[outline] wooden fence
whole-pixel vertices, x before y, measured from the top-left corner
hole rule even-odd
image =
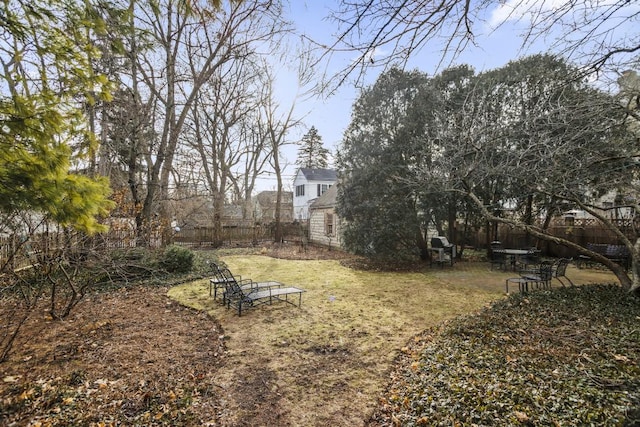
[[[117,229],[113,228],[109,232],[89,237],[79,233],[70,233],[59,230],[52,232],[34,234],[28,237],[15,235],[0,235],[0,266],[14,270],[30,266],[35,262],[39,254],[48,253],[58,250],[77,252],[88,251],[110,251],[116,249],[136,248],[136,236],[133,230],[127,228]],[[220,238],[215,237],[214,229],[205,227],[175,231],[171,238],[172,242],[182,246],[193,248],[213,248],[223,246],[240,246],[255,245],[262,242],[274,240],[275,231],[272,226],[250,226],[224,227]],[[282,240],[297,243],[306,243],[308,230],[306,223],[293,223],[291,224],[282,224]],[[154,249],[163,247],[160,232],[155,232],[147,246]]]
[[[256,226],[254,227],[226,227],[221,230],[221,234],[217,234],[213,227],[201,227],[189,229],[182,229],[174,233],[173,238],[174,243],[183,246],[195,248],[198,247],[218,247],[224,245],[234,245],[249,244],[267,239],[270,231],[265,227]]]
[[[78,239],[74,236],[67,233],[53,232],[36,233],[28,237],[24,235],[6,235],[0,236],[0,267],[10,269],[17,270],[28,267],[37,261],[38,255],[44,253],[50,253],[56,250],[64,250],[64,248],[75,248],[79,247]]]
[[[616,235],[610,230],[601,226],[595,219],[572,219],[567,221],[562,219],[552,222],[547,231],[552,235],[560,237],[584,247],[588,243],[611,244],[621,244]],[[521,230],[512,228],[505,224],[499,224],[496,239],[500,241],[507,247],[521,247],[536,246],[543,251],[546,255],[560,257],[574,257],[578,255],[577,251],[551,242],[540,241]],[[611,220],[627,237],[635,241],[636,237],[632,220],[627,219]],[[488,244],[485,230],[481,230],[470,238],[469,245],[479,248],[487,248]]]
[[[208,247],[254,245],[266,241],[273,241],[275,238],[275,230],[273,226],[267,225],[256,225],[254,226],[245,226],[223,227],[220,237],[216,237],[215,231],[213,227],[200,227],[189,229],[182,229],[174,233],[172,237],[174,242],[179,245],[189,247]],[[287,223],[281,225],[282,229],[282,240],[286,241],[300,243],[307,241],[308,227],[306,223]]]
[[[65,248],[75,251],[87,250],[104,251],[136,247],[136,237],[134,231],[127,229],[113,229],[106,233],[88,237],[78,233],[71,235],[61,231],[36,234],[30,237],[28,241],[16,235],[0,236],[0,266],[7,264],[7,268],[18,269],[30,266],[36,254],[44,251]],[[191,248],[212,248],[222,246],[238,246],[255,245],[268,241],[274,241],[275,231],[272,226],[251,226],[223,227],[220,240],[215,238],[213,228],[204,227],[175,231],[172,237],[174,243]],[[548,230],[552,234],[563,238],[585,247],[587,243],[620,244],[616,236],[609,230],[602,227],[594,220],[575,219],[571,222],[559,221],[552,223]],[[575,250],[549,242],[539,241],[531,236],[527,236],[523,231],[500,224],[497,237],[506,247],[517,247],[536,246],[549,256],[574,257],[578,255]],[[305,245],[308,241],[308,222],[282,224],[282,240]],[[484,229],[466,239],[465,244],[480,249],[487,248],[486,235]],[[635,239],[633,224],[630,220],[615,220],[616,225],[630,238]],[[162,246],[160,234],[156,233],[149,244],[150,248],[158,248]],[[455,241],[459,244],[464,240],[460,238]]]

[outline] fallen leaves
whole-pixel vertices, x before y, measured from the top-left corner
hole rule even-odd
[[[15,376],[11,375],[13,376],[6,376],[3,378],[3,382],[8,383],[15,383],[19,381],[21,377],[21,375],[17,375]]]
[[[126,295],[116,292],[87,297],[97,299],[96,303],[78,307],[71,321],[50,323],[34,330],[33,336],[50,339],[31,340],[14,359],[0,366],[0,425],[42,426],[66,426],[109,427],[118,425],[137,426],[202,426],[201,420],[219,419],[218,394],[212,375],[225,352],[223,344],[218,338],[223,333],[206,315],[175,305],[175,311],[166,316],[166,289],[141,288],[127,290]],[[60,344],[82,350],[66,353],[69,357],[60,358]],[[131,317],[136,322],[124,322]]]
[[[521,423],[525,423],[529,422],[530,418],[529,417],[526,413],[519,411],[514,411],[514,415],[519,422]]]

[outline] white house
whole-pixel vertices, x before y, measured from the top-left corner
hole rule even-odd
[[[309,218],[309,207],[313,201],[321,196],[332,186],[337,182],[337,171],[330,169],[320,169],[300,168],[296,174],[294,181],[294,195],[293,206],[295,219],[301,220],[305,220]]]

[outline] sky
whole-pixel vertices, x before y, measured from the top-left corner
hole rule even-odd
[[[527,23],[527,17],[513,9],[513,4],[518,3],[527,7],[554,7],[559,0],[548,0],[543,3],[538,0],[507,0],[503,2],[496,2],[496,6],[485,19],[485,23],[474,28],[476,40],[475,46],[469,46],[455,62],[447,65],[469,64],[478,72],[498,68],[520,57],[548,51],[552,41],[540,39],[523,49],[521,35]],[[349,125],[352,106],[360,91],[350,82],[346,82],[332,95],[326,98],[320,97],[305,99],[294,97],[300,91],[293,83],[296,76],[282,67],[277,73],[277,87],[281,98],[281,105],[289,107],[295,98],[297,117],[301,118],[301,125],[292,131],[289,137],[289,141],[299,141],[311,126],[315,126],[325,145],[334,154],[340,145],[344,132]],[[338,27],[326,18],[332,9],[336,8],[337,0],[291,0],[286,12],[297,28],[298,32],[318,42],[330,45]],[[440,65],[441,55],[436,47],[426,46],[410,58],[406,69],[416,69],[431,75],[441,72],[445,66]],[[293,144],[282,150],[287,164],[284,174],[285,189],[290,191],[294,175],[297,169],[295,164],[298,147]],[[335,56],[326,69],[327,73],[331,74],[355,58],[355,54],[349,53],[341,56]],[[261,180],[258,190],[275,190],[275,175]],[[373,84],[382,70],[374,69],[366,75],[366,84]],[[496,28],[496,24],[504,21],[509,15],[512,19]]]
[[[310,126],[314,125],[319,131],[327,148],[334,149],[342,139],[342,135],[349,123],[351,108],[359,93],[359,89],[346,82],[336,94],[325,100],[320,99],[308,103],[310,112],[304,121]],[[477,72],[499,67],[523,54],[520,38],[513,36],[517,29],[515,25],[511,25],[486,36],[478,34],[478,46],[470,48],[455,62],[459,64],[465,63],[474,66]],[[325,18],[336,2],[331,0],[320,1],[309,0],[307,1],[292,1],[290,8],[291,18],[303,33],[313,39],[327,44],[331,44],[331,37],[336,31],[336,25]],[[407,68],[411,69],[416,68],[426,73],[433,74],[443,70],[436,69],[440,60],[440,54],[425,48],[410,59]],[[339,67],[355,58],[354,54],[350,53],[337,59],[328,66],[328,73],[338,71]],[[373,84],[380,73],[380,69],[372,69],[367,78],[369,84]],[[541,43],[528,49],[528,53],[543,51],[547,48]],[[503,10],[509,6],[507,2],[500,8],[496,9],[496,17],[505,16]],[[484,30],[488,33],[492,30],[487,26]],[[301,109],[308,105],[301,105]]]
[[[289,140],[293,142],[301,139],[311,126],[315,126],[323,141],[323,145],[333,153],[339,148],[344,133],[350,122],[352,105],[358,97],[360,89],[356,88],[351,82],[346,82],[332,96],[307,99],[296,96],[300,91],[295,82],[295,74],[283,67],[277,70],[277,90],[281,97],[280,103],[283,108],[289,106],[295,101],[297,117],[301,118],[301,124],[289,134]],[[519,39],[513,35],[514,28],[501,30],[478,38],[478,47],[474,47],[465,52],[456,63],[460,64],[464,63],[473,65],[477,72],[499,67],[523,54]],[[319,42],[330,44],[337,27],[326,18],[337,1],[331,0],[292,0],[287,10],[299,33]],[[430,74],[439,72],[436,68],[440,60],[440,54],[425,48],[413,57],[408,64],[409,69],[415,68]],[[285,190],[291,190],[292,182],[297,169],[296,162],[298,146],[290,145],[282,151],[287,160],[284,174]],[[334,56],[325,71],[331,74],[355,58],[355,54],[350,53],[340,57]],[[271,174],[260,180],[257,191],[275,190],[275,175]],[[367,76],[367,84],[373,84],[381,71],[373,69]],[[529,49],[529,53],[545,50],[543,45],[536,49]]]

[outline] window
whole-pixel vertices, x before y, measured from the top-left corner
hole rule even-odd
[[[327,191],[330,186],[327,184],[317,184],[317,196],[319,197]]]
[[[334,215],[331,213],[326,213],[325,216],[325,234],[328,236],[333,236],[334,234]]]
[[[304,184],[302,185],[300,185],[296,186],[296,197],[303,196],[305,195],[305,188]]]

